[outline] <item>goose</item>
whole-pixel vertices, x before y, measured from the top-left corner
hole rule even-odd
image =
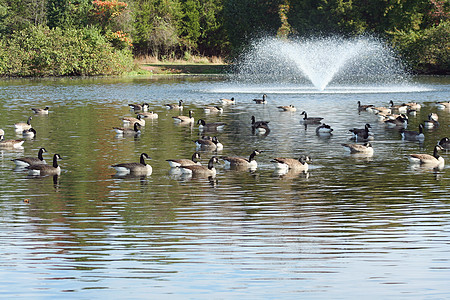
[[[199,130],[208,131],[218,131],[223,130],[223,129],[226,124],[227,123],[222,122],[206,123],[203,119],[199,119],[197,122],[197,123],[199,126]]]
[[[430,113],[428,116],[428,120],[425,120],[424,123],[424,127],[428,129],[430,129],[434,128],[439,127],[438,116],[438,115],[434,113]]]
[[[149,107],[149,104],[145,102],[142,104],[128,104],[132,110],[136,111],[140,111],[147,112]]]
[[[331,126],[324,123],[316,128],[316,134],[319,135],[328,135],[332,134],[333,128],[332,130]]]
[[[307,162],[311,162],[312,161],[310,157],[305,155],[303,155],[298,158],[300,159],[288,158],[283,158],[281,157],[275,158],[270,162],[274,163],[275,168],[281,170],[287,170],[291,169],[299,171],[307,171],[309,166]]]
[[[361,105],[361,102],[359,101],[357,102],[358,106],[358,110],[360,111],[364,111],[368,110],[368,109],[373,107],[373,105]]]
[[[233,96],[231,99],[222,98],[219,100],[223,103],[222,104],[228,105],[231,104],[235,104],[235,99]]]
[[[34,128],[30,128],[30,129],[23,130],[22,133],[23,137],[26,138],[32,138],[36,136],[36,130]]]
[[[408,160],[412,163],[416,164],[418,163],[423,165],[436,166],[443,166],[444,164],[444,158],[439,155],[437,151],[442,150],[444,149],[439,145],[435,145],[433,153],[433,155],[425,154],[411,154],[407,155]]]
[[[31,108],[35,114],[48,114],[49,110],[49,107],[48,106],[44,108]]]
[[[400,132],[403,140],[422,141],[425,139],[424,133],[423,132],[423,128],[424,128],[423,124],[419,124],[419,132],[416,131],[406,130],[402,128]]]
[[[384,120],[385,125],[392,128],[397,127],[401,127],[406,128],[408,124],[408,119],[406,115],[405,114],[401,114],[401,115],[394,119],[389,119],[385,121]]]
[[[32,116],[30,116],[27,121],[26,123],[22,122],[21,122],[14,124],[15,130],[18,131],[22,132],[24,130],[29,129],[33,126],[31,126],[31,122]]]
[[[137,115],[141,115],[142,118],[155,119],[159,118],[158,117],[158,114],[152,111],[150,112],[136,112]]]
[[[27,167],[31,165],[46,164],[46,162],[43,158],[43,153],[46,152],[47,152],[45,148],[40,148],[38,152],[38,154],[37,158],[35,157],[26,157],[14,159],[12,161],[17,165],[15,166],[20,167],[24,168]]]
[[[351,154],[362,154],[373,155],[373,151],[374,151],[372,146],[371,143],[367,142],[363,144],[342,144],[342,145],[345,149],[349,150]]]
[[[223,108],[222,108],[218,106],[207,106],[203,108],[205,113],[207,114],[210,113],[223,113]]]
[[[194,121],[193,115],[193,111],[191,109],[189,112],[189,116],[179,115],[180,116],[175,116],[171,117],[173,118],[175,123],[193,123]]]
[[[215,136],[211,139],[199,139],[195,141],[197,149],[202,150],[208,150],[212,151],[214,150],[218,151],[223,150],[223,144],[218,140],[216,136]]]
[[[182,166],[180,167],[183,174],[184,174],[192,176],[197,176],[214,177],[216,174],[216,170],[214,166],[214,163],[218,163],[219,161],[217,157],[216,156],[212,156],[209,161],[207,166],[198,165],[194,165]]]
[[[369,132],[369,128],[371,128],[370,124],[367,123],[363,129],[355,128],[348,130],[353,133],[353,138],[357,140],[362,140],[362,141],[366,140],[370,140],[374,138],[373,137],[372,133]]]
[[[450,108],[450,101],[446,101],[448,102],[439,102],[436,104],[438,109],[443,110],[449,110]]]
[[[117,134],[122,135],[139,135],[141,132],[140,127],[141,129],[141,125],[138,123],[134,123],[133,128],[131,128],[125,127],[127,128],[121,127],[113,127],[114,130]]]
[[[169,109],[177,109],[182,110],[183,108],[183,100],[179,100],[178,104],[165,104],[166,108]]]
[[[200,155],[198,152],[194,152],[191,159],[170,159],[166,160],[169,164],[171,168],[175,168],[183,166],[194,165],[201,165],[201,163],[197,160],[200,159]]]
[[[256,121],[256,120],[255,116],[251,116],[251,123],[252,127],[256,128],[262,125],[264,125],[268,126],[268,123],[271,121]]]
[[[38,164],[34,165],[34,164],[27,167],[26,167],[29,171],[30,176],[31,175],[60,175],[61,171],[60,167],[58,164],[58,159],[62,159],[61,158],[59,154],[54,154],[53,157],[53,161],[52,165],[44,164]]]
[[[254,157],[258,155],[262,152],[256,149],[250,155],[248,159],[240,157],[229,157],[231,156],[221,157],[221,158],[225,163],[225,168],[241,168],[256,169],[257,167],[257,163]]]
[[[393,111],[389,108],[383,107],[371,107],[370,109],[373,113],[377,114],[378,113],[391,114],[392,112]]]
[[[112,165],[111,167],[115,169],[117,173],[117,174],[124,175],[128,174],[141,175],[151,175],[152,171],[152,167],[148,164],[146,164],[145,159],[150,159],[150,157],[145,153],[141,153],[140,157],[140,161],[139,163],[135,162],[131,163],[123,163]]]
[[[408,108],[408,106],[404,104],[400,105],[394,105],[394,103],[391,99],[390,102],[390,107],[391,111],[395,111],[394,110],[399,112],[400,113],[406,113]]]
[[[291,105],[286,105],[288,106],[280,106],[276,107],[280,110],[278,111],[285,112],[289,111],[291,112],[295,112],[297,110],[295,106]]]
[[[266,104],[267,102],[266,97],[268,96],[265,94],[263,94],[262,99],[253,99],[253,101],[257,104]]]
[[[257,126],[256,127],[252,126],[252,132],[253,136],[255,134],[263,136],[267,136],[270,132],[271,131],[268,125],[266,124],[261,124]]]
[[[421,104],[420,104],[416,102],[410,102],[402,104],[408,106],[409,109],[416,111],[421,109]]]
[[[18,149],[22,148],[22,144],[24,143],[24,140],[16,140],[14,139],[4,140],[4,136],[2,135],[0,135],[0,148],[13,148]]]
[[[439,145],[444,149],[446,150],[450,150],[450,139],[447,137],[445,137],[441,139],[438,144]]]
[[[304,111],[300,114],[305,116],[303,118],[300,122],[303,124],[320,124],[323,118],[319,117],[308,117],[306,111]]]
[[[138,114],[136,118],[132,117],[125,117],[121,118],[123,122],[124,125],[126,126],[131,125],[129,126],[134,126],[135,122],[136,123],[140,124],[140,126],[145,126],[145,121],[142,116],[143,115]]]

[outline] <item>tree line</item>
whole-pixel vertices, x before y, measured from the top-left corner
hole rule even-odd
[[[450,74],[450,2],[446,0],[132,0],[126,1],[108,0],[0,0],[0,76],[48,76],[118,74],[130,70],[134,56],[152,56],[161,59],[188,58],[192,55],[224,57],[231,61],[249,45],[252,39],[267,35],[281,38],[338,35],[349,37],[368,35],[379,37],[391,45],[417,73]]]

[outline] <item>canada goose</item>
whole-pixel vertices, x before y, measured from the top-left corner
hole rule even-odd
[[[145,121],[142,116],[143,115],[138,114],[136,118],[132,117],[125,117],[121,118],[123,122],[123,123],[126,127],[127,125],[134,126],[135,123],[137,123],[141,125],[141,126],[145,126]]]
[[[203,108],[205,113],[207,114],[210,113],[221,113],[223,112],[223,108],[222,108],[218,106],[207,106]]]
[[[285,111],[295,112],[297,110],[295,106],[291,105],[286,105],[288,106],[280,106],[276,107],[280,110],[278,111],[287,112]]]
[[[368,109],[373,107],[373,105],[361,105],[361,102],[359,101],[357,102],[358,106],[358,109],[359,111],[363,111],[368,110]]]
[[[268,96],[265,94],[263,94],[262,99],[253,99],[253,101],[257,104],[266,104],[267,102],[266,97]]]
[[[329,135],[331,134],[333,130],[330,126],[324,123],[316,128],[316,134],[319,135]]]
[[[303,119],[299,121],[303,124],[320,124],[323,118],[319,117],[308,117],[306,111],[304,111],[300,114],[305,116],[303,118]]]
[[[128,104],[132,110],[136,111],[140,111],[147,112],[149,107],[149,104],[145,102],[142,104]]]
[[[406,115],[405,114],[401,114],[401,115],[394,119],[389,119],[385,121],[384,120],[385,125],[392,128],[397,127],[401,127],[406,128],[408,123],[408,119]]]
[[[23,130],[30,129],[32,127],[30,121],[31,123],[32,116],[30,116],[27,121],[26,123],[22,122],[21,122],[14,124],[15,130],[18,131],[22,132]]]
[[[24,143],[24,140],[16,140],[14,139],[4,140],[4,136],[2,135],[0,135],[0,148],[13,148],[18,149],[22,148],[22,144]]]
[[[402,128],[400,132],[402,137],[402,139],[406,140],[419,141],[423,141],[425,138],[423,131],[423,124],[419,124],[419,132],[416,131],[406,130]]]
[[[438,109],[443,110],[449,110],[450,108],[450,101],[446,101],[448,102],[439,102],[436,104]]]
[[[22,133],[23,137],[26,138],[32,138],[36,136],[36,130],[34,128],[30,128],[30,129],[23,130]]]
[[[239,167],[252,169],[256,169],[257,167],[257,163],[254,157],[258,155],[262,152],[256,149],[250,155],[248,159],[240,157],[221,157],[222,161],[223,159],[225,163],[225,168],[239,168]]]
[[[179,100],[178,104],[165,104],[166,108],[169,109],[177,109],[182,110],[183,108],[183,100]]]
[[[443,166],[444,164],[444,158],[441,157],[438,153],[439,150],[443,150],[443,148],[439,145],[435,145],[433,153],[433,155],[425,154],[411,154],[407,155],[408,160],[412,163],[418,163],[426,165],[437,166]]]
[[[183,174],[194,176],[199,176],[214,177],[216,174],[216,170],[214,166],[214,163],[218,163],[219,161],[216,156],[212,156],[210,160],[209,161],[207,166],[198,165],[194,165],[182,166],[180,167]]]
[[[351,154],[362,154],[373,155],[373,148],[371,144],[372,143],[367,142],[363,144],[342,144],[343,147],[350,151]]]
[[[57,160],[61,158],[59,154],[54,154],[53,159],[53,161],[52,165],[44,164],[31,165],[27,167],[26,167],[29,171],[30,176],[31,175],[60,175],[61,171],[60,167]]]
[[[439,127],[438,116],[438,115],[434,113],[430,113],[428,116],[428,120],[425,120],[424,123],[424,127],[428,129],[430,129],[434,128]]]
[[[390,102],[390,107],[391,111],[395,111],[394,110],[399,112],[400,113],[406,113],[408,108],[408,106],[404,104],[400,105],[394,105],[394,103],[391,99]]]
[[[151,119],[156,119],[158,118],[158,114],[152,111],[153,112],[136,112],[137,115],[141,115],[141,117]]]
[[[233,97],[230,99],[223,98],[219,100],[223,103],[222,104],[228,105],[229,104],[235,104],[235,98]]]
[[[439,145],[444,149],[446,150],[450,150],[450,139],[447,137],[445,137],[441,139],[438,144]]]
[[[180,116],[175,116],[171,117],[173,118],[175,123],[193,123],[194,121],[193,115],[193,111],[191,109],[189,112],[189,116],[179,115]]]
[[[302,170],[303,171],[307,171],[309,166],[307,162],[308,162],[312,161],[310,157],[305,155],[301,155],[299,159],[287,158],[278,157],[270,161],[275,164],[274,165],[276,169],[285,170],[293,169],[298,171]]]
[[[21,168],[27,167],[31,165],[46,164],[45,160],[43,158],[43,153],[46,152],[47,152],[45,148],[40,148],[38,152],[38,154],[37,158],[35,157],[26,157],[14,159],[12,160],[16,165],[18,167],[23,167]]]
[[[262,133],[270,130],[268,125],[269,121],[256,121],[256,120],[255,116],[251,116],[251,119],[252,131],[258,130],[257,131]]]
[[[202,150],[207,150],[211,151],[215,150],[218,151],[223,150],[223,144],[218,140],[216,136],[215,136],[211,139],[199,139],[195,141],[197,149]]]
[[[145,153],[141,153],[140,157],[140,161],[139,163],[135,162],[131,163],[122,163],[110,166],[116,170],[117,174],[126,175],[124,174],[145,175],[151,175],[152,171],[152,167],[148,164],[146,164],[145,159],[150,159],[150,157]]]
[[[199,119],[197,122],[197,123],[199,126],[199,130],[208,131],[218,131],[223,130],[223,129],[226,124],[227,123],[222,122],[206,123],[203,119]]]
[[[48,114],[49,110],[49,107],[48,106],[44,108],[31,108],[35,114]]]
[[[201,165],[201,163],[197,160],[200,159],[200,155],[198,152],[194,152],[191,159],[170,159],[166,160],[169,164],[171,168],[175,168],[183,166],[194,165]]]
[[[402,104],[408,106],[409,109],[414,110],[416,111],[421,109],[421,104],[420,104],[416,102],[410,102]]]
[[[369,128],[371,128],[370,124],[367,123],[363,129],[355,128],[348,130],[353,133],[353,138],[357,140],[363,141],[368,140],[372,140],[373,138],[373,137],[372,133],[369,132]]]
[[[392,113],[392,110],[390,108],[382,107],[371,107],[370,110],[371,111],[375,114],[379,113],[390,114]]]
[[[141,126],[138,122],[134,123],[133,128],[123,127],[113,127],[113,128],[117,134],[122,135],[139,135],[141,132],[140,127],[141,129]]]

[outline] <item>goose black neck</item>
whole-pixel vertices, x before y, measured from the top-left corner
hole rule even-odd
[[[53,159],[53,167],[56,168],[58,167],[58,161],[57,163],[58,155],[59,154],[54,154]]]
[[[140,164],[145,165],[146,165],[145,161],[145,157],[149,157],[144,153],[143,152],[140,156]]]
[[[214,161],[215,157],[213,157],[209,160],[208,165],[208,169],[210,170],[214,168]]]
[[[252,152],[249,157],[249,160],[247,161],[252,162],[250,161],[254,160],[254,157],[257,155],[256,152]]]
[[[38,155],[38,159],[42,161],[43,159],[43,154],[45,150],[46,149],[42,148],[40,150],[39,148]]]
[[[435,145],[433,155],[436,159],[439,159],[440,155],[438,153],[439,149],[437,145],[436,147]]]

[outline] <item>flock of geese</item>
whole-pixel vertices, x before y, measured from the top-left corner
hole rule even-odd
[[[231,156],[211,156],[206,166],[201,164],[199,151],[219,151],[223,149],[223,145],[216,136],[203,135],[200,139],[195,140],[196,150],[190,159],[167,159],[172,172],[191,176],[212,177],[216,175],[215,164],[223,161],[225,168],[247,170],[254,170],[258,167],[255,159],[262,151],[255,149],[247,158]],[[358,111],[373,112],[387,127],[398,129],[403,139],[421,142],[425,139],[424,129],[440,127],[437,113],[430,113],[427,120],[420,124],[417,131],[407,130],[408,122],[408,115],[414,115],[421,109],[421,105],[415,102],[396,105],[391,101],[389,107],[377,107],[373,105],[363,105],[358,101]],[[58,161],[62,157],[57,153],[53,155],[52,164],[47,164],[43,157],[43,153],[47,152],[45,148],[40,148],[37,157],[27,157],[17,158],[12,160],[19,169],[27,170],[30,175],[59,175],[61,171]],[[146,119],[158,119],[158,113],[149,111],[150,106],[147,102],[140,104],[129,104],[130,108],[137,116],[121,118],[124,126],[111,128],[119,135],[139,136]],[[372,126],[368,123],[362,128],[355,128],[349,129],[353,137],[354,143],[346,143],[341,145],[351,153],[371,157],[374,152],[371,142],[375,138],[370,130]],[[444,164],[444,158],[438,154],[440,150],[450,150],[450,141],[448,137],[444,137],[435,145],[433,154],[408,154],[407,157],[411,163],[423,165],[434,168],[442,168]],[[145,176],[152,174],[152,167],[145,160],[151,158],[145,153],[141,153],[138,162],[112,164],[118,175],[128,175]],[[307,155],[303,155],[298,158],[276,157],[271,160],[276,170],[283,173],[290,170],[301,171],[307,171],[311,158]],[[307,125],[316,125],[316,135],[331,135],[333,131],[330,125],[322,123],[323,117],[311,117],[303,110],[300,123]],[[32,116],[25,122],[14,124],[16,133],[24,138],[32,138],[36,135],[36,131],[31,124]],[[221,131],[227,124],[221,122],[207,123],[202,119],[198,119],[196,123],[200,132],[205,133]],[[249,124],[253,132],[266,135],[270,133],[269,121],[258,120],[253,115]],[[4,139],[4,131],[0,128],[0,149],[15,149],[23,147],[24,139]],[[235,98],[221,100],[222,106],[207,106],[203,108],[205,113],[221,113],[226,106],[235,104]],[[187,115],[172,116],[174,123],[189,124],[195,124],[194,112],[190,109]],[[175,104],[166,104],[167,109],[183,111],[183,99]],[[49,107],[41,108],[32,108],[34,113],[40,115],[49,114]],[[450,102],[440,102],[436,104],[438,109],[450,111]],[[296,112],[296,107],[291,105],[277,107],[280,111],[289,112]],[[253,99],[255,104],[266,104],[268,95],[264,94],[261,99]]]

